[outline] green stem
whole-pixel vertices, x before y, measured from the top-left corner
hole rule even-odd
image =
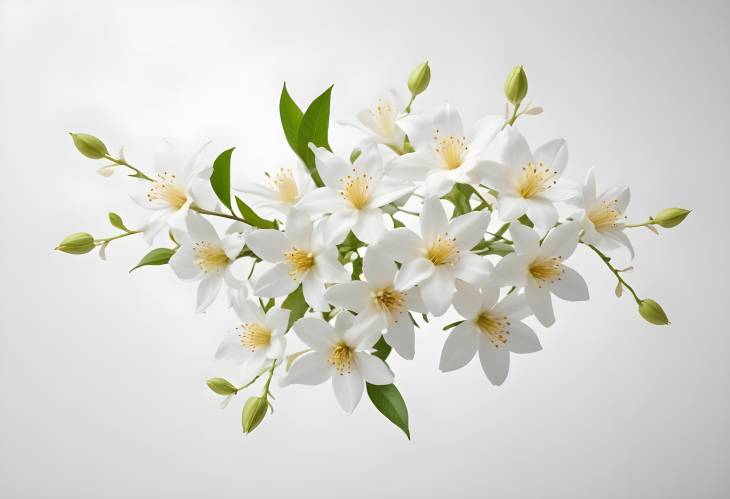
[[[133,231],[129,231],[125,233],[115,236],[107,238],[99,239],[95,239],[95,245],[105,244],[111,241],[132,235],[137,234],[143,232],[140,230],[137,230]]]
[[[655,221],[651,219],[647,221],[642,223],[636,224],[629,224],[623,226],[626,228],[631,228],[642,227],[656,224],[656,222]]]
[[[235,215],[231,215],[224,213],[217,212],[208,210],[195,206],[191,206],[191,209],[197,212],[205,215],[214,216],[242,222],[247,223],[246,220]]]
[[[624,286],[630,291],[638,305],[641,303],[641,299],[639,298],[637,294],[631,286],[621,277],[620,273],[610,262],[610,258],[593,245],[587,244],[603,261],[620,283]]]
[[[518,103],[518,104],[514,106],[512,117],[503,125],[502,129],[506,128],[507,124],[508,125],[512,126],[516,120],[518,116],[518,110],[521,103]]]
[[[262,397],[269,395],[269,387],[272,379],[276,364],[276,360],[275,359],[272,363],[271,367],[269,369],[269,373],[268,378],[264,386],[262,393]]]
[[[504,223],[495,233],[490,233],[493,237],[487,242],[493,242],[499,239],[501,239],[511,244],[513,242],[503,237],[503,234],[509,229],[510,225],[509,221],[508,223]]]
[[[405,109],[406,114],[411,112],[411,107],[414,101],[416,96],[415,94],[411,94],[410,100],[409,101]]]
[[[142,172],[142,171],[126,162],[126,160],[119,158],[115,158],[108,154],[105,154],[104,158],[118,165],[125,166],[130,169],[134,171],[137,177],[144,179],[148,181],[152,181],[154,180]]]

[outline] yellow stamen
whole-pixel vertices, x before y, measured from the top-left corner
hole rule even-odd
[[[391,286],[372,292],[372,298],[377,308],[388,315],[392,321],[403,310],[406,298],[406,294],[396,290]]]
[[[556,280],[560,280],[561,276],[564,271],[564,268],[561,262],[561,257],[557,256],[546,258],[547,259],[533,261],[529,267],[530,274],[537,280],[543,283],[548,282],[548,283],[553,282]]]
[[[354,208],[358,210],[364,208],[367,204],[370,196],[369,185],[373,178],[363,173],[359,175],[349,175],[339,180],[344,184],[343,188],[339,191],[340,196]]]
[[[395,114],[396,114],[390,104],[381,100],[376,107],[374,112],[370,111],[382,134],[382,135],[387,136],[394,134],[395,130]]]
[[[476,320],[476,324],[479,329],[489,340],[495,348],[507,343],[510,332],[508,328],[511,324],[507,316],[498,316],[488,312],[482,312]]]
[[[594,206],[588,211],[587,215],[598,232],[602,232],[609,229],[616,228],[625,217],[622,212],[618,210],[618,198],[614,198],[610,200],[603,201],[598,205]]]
[[[521,176],[518,180],[516,191],[523,198],[528,199],[538,195],[551,188],[557,182],[556,178],[559,172],[547,168],[542,162],[538,163],[529,162],[526,167],[523,167]]]
[[[299,277],[313,267],[315,262],[314,256],[312,253],[293,247],[290,251],[285,253],[284,256],[286,260],[291,266],[289,274],[293,279]]]
[[[183,187],[177,182],[176,175],[168,172],[160,172],[152,183],[147,195],[148,201],[151,202],[157,200],[161,200],[176,210],[183,206],[187,200],[187,196]]]
[[[435,151],[440,157],[444,168],[448,170],[456,169],[462,165],[468,149],[466,142],[466,137],[458,137],[453,135],[445,136],[440,136],[439,130],[437,130],[433,138],[436,142]]]
[[[279,194],[280,199],[287,204],[292,204],[298,200],[299,196],[298,188],[291,169],[285,169],[281,168],[277,173],[272,180],[273,183]]]
[[[453,265],[458,259],[459,250],[455,242],[455,238],[450,238],[447,233],[443,235],[439,235],[426,249],[426,253],[425,258],[429,260],[436,266],[447,265]]]
[[[332,348],[327,361],[334,366],[339,375],[350,374],[352,370],[352,365],[354,358],[354,353],[350,347],[343,343],[340,343]]]
[[[194,259],[194,263],[202,270],[206,273],[217,271],[227,266],[231,262],[222,247],[203,241],[193,243]]]
[[[246,323],[238,328],[241,345],[253,352],[258,348],[269,346],[271,339],[271,330],[267,327],[263,325],[255,323]]]

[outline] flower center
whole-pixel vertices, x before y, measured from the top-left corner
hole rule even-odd
[[[339,180],[345,184],[339,192],[340,196],[354,208],[359,210],[365,207],[370,197],[369,185],[373,178],[363,173],[360,175],[349,175]]]
[[[496,349],[502,344],[506,344],[508,340],[510,322],[508,316],[498,316],[494,315],[489,312],[483,312],[476,318],[476,324],[479,329],[489,340]]]
[[[286,260],[291,266],[291,270],[289,273],[290,277],[295,278],[306,272],[314,266],[315,261],[312,253],[294,247],[290,251],[285,253],[284,256]]]
[[[222,247],[205,241],[195,242],[193,246],[194,256],[194,263],[205,273],[213,272],[221,269],[227,266],[230,261]]]
[[[274,186],[278,192],[281,200],[288,204],[292,204],[299,199],[299,192],[291,169],[285,169],[281,168],[277,173],[272,180]]]
[[[543,282],[552,282],[560,279],[560,277],[564,271],[560,256],[556,256],[540,260],[536,260],[530,264],[529,269],[530,274],[537,280]]]
[[[427,246],[425,258],[437,266],[446,265],[452,265],[457,262],[459,250],[455,242],[455,238],[448,237],[448,234],[444,234],[436,237],[436,239]]]
[[[403,309],[406,297],[407,294],[397,291],[390,286],[371,293],[372,298],[377,308],[381,311],[387,314],[391,318],[398,315]]]
[[[387,102],[380,100],[377,105],[374,112],[372,110],[373,117],[379,128],[382,135],[387,136],[393,135],[396,129],[395,124],[395,114],[393,107]]]
[[[451,135],[443,137],[439,135],[439,130],[436,130],[435,136],[433,137],[436,143],[435,147],[435,151],[439,156],[445,169],[450,170],[456,169],[462,165],[465,156],[468,150],[466,143],[466,137],[459,137]]]
[[[267,327],[263,325],[255,323],[246,323],[236,329],[242,330],[239,334],[241,345],[253,352],[258,348],[267,346],[270,344],[271,336],[271,330]]]
[[[542,162],[538,163],[529,162],[526,167],[522,167],[522,174],[518,180],[516,192],[523,198],[528,199],[533,197],[551,188],[557,181],[556,179],[558,172],[547,168]]]
[[[354,359],[354,353],[351,348],[343,343],[341,343],[333,347],[330,352],[328,359],[328,362],[335,367],[336,371],[341,375],[346,374],[350,374],[352,369],[352,363]]]
[[[619,221],[625,218],[622,212],[618,211],[618,201],[617,197],[612,199],[603,201],[589,210],[587,214],[588,217],[594,225],[595,229],[600,232],[610,229],[615,228],[619,225]]]
[[[168,172],[162,172],[157,174],[157,178],[153,181],[149,190],[147,196],[149,202],[160,200],[177,210],[184,205],[187,200],[187,196],[184,189],[177,182],[176,175]]]

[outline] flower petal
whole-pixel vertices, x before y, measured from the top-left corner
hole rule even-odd
[[[432,153],[424,151],[417,151],[411,153],[405,154],[394,159],[386,165],[386,173],[396,178],[412,181],[424,181],[434,169],[440,168],[436,158]]]
[[[325,292],[325,299],[336,306],[354,311],[360,313],[367,307],[370,301],[371,289],[367,282],[359,281],[351,281],[340,284],[328,288]]]
[[[263,297],[275,297],[288,295],[296,289],[300,282],[290,275],[291,267],[288,263],[281,262],[275,265],[264,273],[253,282],[253,288],[255,295]]]
[[[527,257],[513,253],[504,256],[496,265],[494,273],[495,278],[501,285],[524,286],[526,282],[528,271],[528,266],[529,262]]]
[[[396,273],[398,269],[393,260],[388,257],[386,253],[376,246],[372,246],[368,248],[363,260],[363,273],[368,282],[373,286],[377,288],[383,288],[393,284]]]
[[[410,318],[406,312],[402,312],[395,319],[394,323],[390,325],[383,337],[388,344],[403,358],[409,360],[413,359],[415,351],[415,335],[414,326]]]
[[[316,311],[321,311],[328,310],[329,306],[324,297],[325,288],[323,280],[318,279],[314,272],[308,272],[302,279],[302,287],[303,293],[306,303]]]
[[[303,355],[296,360],[290,368],[283,382],[284,385],[293,384],[316,385],[323,383],[333,375],[334,369],[328,361],[328,353],[320,352],[312,352]]]
[[[313,225],[309,215],[304,210],[291,209],[287,217],[285,229],[286,235],[291,244],[300,249],[307,250],[311,249]]]
[[[296,205],[297,209],[304,211],[312,215],[319,215],[331,213],[340,209],[346,204],[334,189],[327,187],[322,187],[314,190],[305,195]]]
[[[195,253],[193,247],[190,245],[182,245],[172,256],[169,261],[170,266],[178,278],[185,280],[195,280],[201,277],[202,270],[195,262]]]
[[[466,321],[454,327],[447,338],[440,358],[439,369],[444,372],[452,371],[465,366],[472,360],[478,348],[479,342],[479,332],[471,321]]]
[[[507,192],[501,192],[499,197],[497,200],[497,208],[500,218],[506,221],[512,222],[521,216],[525,214],[528,204],[524,198],[515,196]]]
[[[329,355],[329,350],[337,344],[340,338],[336,333],[332,325],[317,317],[303,317],[295,322],[292,327],[295,334],[310,348],[318,352],[323,352]]]
[[[201,280],[197,292],[197,305],[196,312],[200,313],[206,310],[214,301],[218,294],[223,282],[223,276],[217,273],[209,275]]]
[[[454,292],[454,276],[450,269],[440,267],[436,267],[433,273],[430,277],[420,284],[421,292],[423,300],[426,306],[431,313],[436,316],[443,315],[450,306]]]
[[[358,239],[368,244],[374,244],[380,239],[385,231],[385,225],[383,219],[383,214],[379,208],[373,208],[356,211],[357,215],[355,224],[350,228]]]
[[[550,326],[555,322],[555,318],[552,303],[551,295],[547,287],[539,287],[534,279],[529,279],[525,291],[525,295],[528,303],[533,312],[542,325],[546,327]]]
[[[536,162],[541,162],[547,167],[560,173],[564,170],[568,159],[568,152],[565,140],[561,139],[558,139],[548,142],[533,152],[533,160]]]
[[[414,232],[409,229],[403,228],[398,228],[387,232],[379,242],[378,247],[390,255],[398,262],[405,263],[409,261],[422,256],[421,252],[424,246],[423,240]]]
[[[339,183],[340,179],[348,175],[352,171],[352,166],[345,160],[337,156],[323,147],[316,147],[310,143],[310,148],[313,152],[315,156],[316,168],[319,173],[321,178],[327,187],[337,190],[340,185]]]
[[[540,236],[536,231],[515,221],[510,227],[509,231],[514,244],[515,252],[519,254],[529,255],[531,256],[537,254],[540,244]]]
[[[435,270],[435,266],[427,259],[420,257],[403,264],[395,279],[395,287],[399,290],[404,290],[409,289],[416,285],[421,283],[432,276]]]
[[[454,276],[463,281],[474,285],[481,286],[484,282],[493,272],[493,264],[486,258],[472,253],[466,252],[461,254],[458,262],[452,267]]]
[[[576,248],[578,243],[578,233],[581,225],[577,222],[570,222],[559,226],[550,231],[544,240],[539,252],[540,256],[546,258],[559,256],[563,262],[572,255]]]
[[[360,373],[355,368],[350,374],[341,374],[337,373],[332,376],[332,384],[336,399],[343,409],[348,413],[352,413],[361,399],[364,388],[364,382]]]
[[[349,280],[350,275],[337,258],[336,249],[333,249],[326,251],[315,256],[315,261],[314,270],[321,281],[328,283],[338,283],[345,282]]]
[[[482,240],[487,229],[490,219],[490,215],[488,211],[481,211],[464,214],[455,218],[448,224],[448,234],[456,239],[456,243],[459,248],[463,250],[469,250]]]
[[[551,282],[548,286],[550,291],[560,298],[567,301],[583,301],[589,299],[589,291],[585,280],[573,269],[567,266],[563,265],[563,272],[558,280]]]
[[[478,315],[481,309],[482,297],[478,289],[473,285],[465,283],[457,283],[457,289],[453,298],[453,305],[456,311],[465,319],[473,319]]]
[[[269,262],[281,262],[284,258],[284,253],[291,249],[291,244],[287,238],[282,232],[272,229],[255,230],[248,234],[246,238],[246,243],[251,250],[260,258]]]
[[[389,367],[379,358],[366,353],[358,352],[355,357],[358,370],[366,382],[376,385],[385,385],[393,382],[394,376]]]
[[[509,331],[511,332],[506,346],[512,352],[522,354],[535,352],[542,349],[538,337],[532,329],[521,321],[513,320],[512,319]]]
[[[484,372],[492,384],[497,385],[501,385],[505,380],[509,370],[510,357],[508,348],[495,346],[485,339],[479,342],[479,356],[481,365]]]
[[[507,126],[498,136],[498,144],[501,154],[501,162],[507,167],[512,170],[520,169],[526,166],[528,162],[532,161],[532,155],[529,146],[521,133],[511,126]]]
[[[438,236],[446,233],[448,229],[448,220],[444,209],[438,197],[431,197],[424,200],[420,218],[419,217],[421,234],[424,241],[431,242]]]
[[[272,331],[272,334],[278,335],[279,334],[283,334],[287,331],[289,322],[290,310],[284,309],[277,307],[273,307],[266,312],[265,321],[268,326]]]

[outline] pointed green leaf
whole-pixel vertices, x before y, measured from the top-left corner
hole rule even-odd
[[[285,136],[291,148],[298,154],[298,133],[303,114],[300,109],[289,94],[286,87],[286,83],[284,83],[281,94],[279,106],[280,117]]]
[[[278,228],[276,222],[262,218],[249,206],[239,198],[235,196],[236,203],[242,218],[249,224],[256,227],[264,229],[274,229]]]
[[[328,141],[328,133],[330,109],[331,92],[333,87],[331,86],[313,101],[303,115],[299,128],[297,142],[297,150],[299,157],[303,160],[309,171],[316,185],[320,187],[324,186],[316,169],[314,154],[309,148],[309,144],[312,143],[318,147],[323,147],[330,149]]]
[[[221,153],[214,162],[213,167],[213,171],[210,178],[210,183],[214,191],[222,203],[231,211],[230,165],[231,157],[235,148],[231,148]]]
[[[130,272],[140,267],[145,266],[156,265],[154,266],[167,264],[176,251],[175,249],[165,248],[157,248],[152,250],[143,257],[137,265],[130,270]]]
[[[405,403],[399,391],[394,384],[384,385],[374,385],[366,383],[367,392],[370,399],[378,410],[388,419],[403,431],[410,441],[410,435],[408,421],[408,411]]]
[[[291,327],[294,322],[304,316],[309,307],[304,298],[302,287],[301,284],[296,290],[287,296],[281,306],[283,308],[291,311],[289,319],[289,327]]]
[[[110,222],[112,226],[126,232],[130,232],[129,231],[124,224],[122,218],[117,214],[113,212],[109,212],[108,217]]]
[[[373,355],[379,358],[384,361],[385,361],[391,352],[392,348],[385,340],[382,335],[373,347],[374,349]]]

